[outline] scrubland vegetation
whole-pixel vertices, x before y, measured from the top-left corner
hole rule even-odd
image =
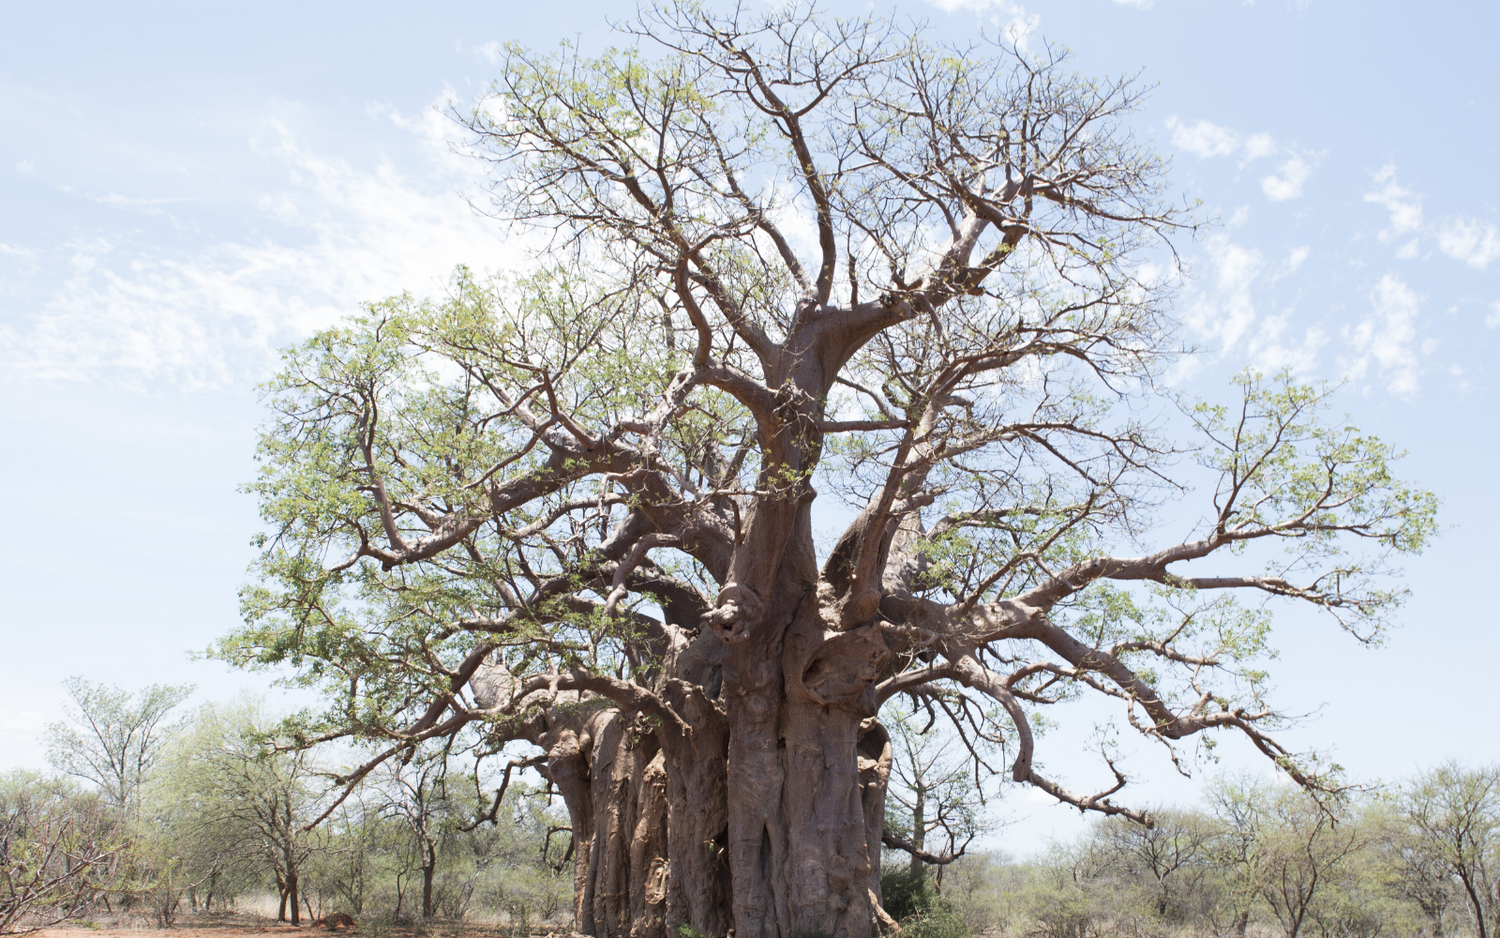
[[[575,867],[568,818],[546,787],[515,773],[498,802],[485,796],[452,753],[429,752],[368,777],[338,804],[337,772],[302,750],[277,748],[273,720],[253,701],[206,705],[168,723],[188,689],[153,687],[134,695],[73,680],[74,720],[50,728],[52,776],[16,770],[0,778],[0,929],[15,934],[67,921],[125,917],[169,927],[195,915],[236,910],[270,893],[278,898],[278,919],[296,924],[337,911],[350,912],[366,929],[468,922],[564,931],[572,923]],[[941,743],[914,731],[892,734],[901,743],[887,820],[892,839],[910,847],[885,851],[882,903],[910,938],[1273,935],[1351,938],[1387,935],[1492,935],[1500,909],[1500,768],[1438,767],[1403,781],[1315,801],[1300,788],[1248,777],[1220,777],[1199,806],[1155,809],[1151,828],[1121,817],[1102,818],[1082,837],[1025,860],[972,849],[988,818],[972,786],[944,768]]]

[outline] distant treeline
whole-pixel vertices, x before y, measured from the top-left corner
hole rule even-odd
[[[884,876],[886,908],[906,914],[905,938],[954,938],[974,934],[1068,938],[1103,936],[1223,936],[1266,935],[1371,938],[1379,936],[1492,936],[1500,911],[1500,768],[1466,769],[1450,763],[1386,789],[1315,801],[1299,788],[1247,778],[1220,778],[1199,809],[1158,809],[1151,828],[1118,817],[1100,820],[1084,835],[1026,863],[993,856],[960,857],[938,876],[932,868],[893,870]]]
[[[370,924],[469,919],[566,929],[573,916],[573,845],[568,821],[544,786],[514,777],[496,798],[493,781],[475,778],[473,753],[421,752],[349,786],[307,749],[289,744],[254,701],[205,705],[173,723],[167,719],[190,689],[155,686],[134,694],[74,679],[67,686],[75,704],[68,721],[48,728],[50,775],[20,771],[0,776],[0,933],[20,933],[72,919],[126,915],[172,924],[181,914],[233,910],[237,901],[276,892],[281,920],[294,922],[342,911]],[[913,739],[900,756],[886,826],[894,841],[943,851],[887,850],[882,901],[907,938],[958,938],[980,934],[1048,938],[1110,936],[1309,935],[1321,938],[1495,935],[1500,920],[1500,768],[1439,767],[1383,789],[1356,790],[1315,800],[1297,787],[1246,778],[1220,778],[1197,809],[1159,808],[1151,828],[1120,818],[1101,819],[1083,836],[1026,862],[961,849],[982,822],[966,789]]]
[[[518,923],[567,921],[573,909],[569,829],[543,792],[517,779],[502,803],[481,809],[494,819],[479,824],[474,776],[450,775],[444,753],[410,760],[368,777],[342,800],[335,773],[304,749],[277,746],[274,724],[254,701],[205,705],[170,726],[163,718],[188,695],[189,688],[151,687],[136,695],[72,680],[68,685],[76,706],[70,722],[49,727],[49,758],[57,777],[17,770],[0,776],[0,933],[17,933],[89,916],[130,914],[170,925],[184,912],[231,911],[238,900],[274,891],[280,898],[278,919],[295,923],[341,910],[369,923],[483,917]]]

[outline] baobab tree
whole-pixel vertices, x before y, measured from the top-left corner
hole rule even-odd
[[[920,31],[877,19],[837,21],[806,10],[716,13],[688,4],[648,7],[622,29],[630,46],[594,56],[509,49],[491,92],[462,114],[473,153],[491,164],[490,211],[541,242],[533,270],[489,280],[461,268],[444,300],[389,299],[291,349],[272,383],[256,492],[268,527],[243,629],[221,641],[219,654],[248,665],[289,666],[328,694],[327,712],[298,729],[305,744],[356,737],[378,745],[347,782],[433,738],[488,754],[526,740],[571,815],[578,929],[596,935],[662,935],[683,924],[712,936],[863,938],[880,928],[879,867],[890,744],[878,712],[893,695],[947,702],[945,712],[1004,742],[1010,777],[1083,809],[1147,819],[1118,798],[1123,772],[1101,792],[1075,791],[1040,771],[1033,752],[1034,709],[1080,692],[1113,697],[1134,729],[1169,748],[1200,733],[1239,734],[1306,786],[1324,780],[1272,737],[1280,713],[1261,694],[1262,616],[1235,604],[1238,593],[1310,602],[1367,639],[1399,597],[1376,580],[1389,553],[1418,550],[1433,530],[1433,499],[1391,476],[1389,447],[1321,417],[1324,392],[1247,375],[1236,407],[1183,406],[1186,439],[1165,439],[1159,374],[1174,351],[1170,238],[1188,221],[1165,194],[1164,163],[1121,126],[1143,93],[1130,81],[1079,78],[1057,51],[932,44]],[[1206,515],[1198,528],[1152,535],[1153,509],[1198,477]],[[853,516],[823,551],[814,531],[834,498]]]

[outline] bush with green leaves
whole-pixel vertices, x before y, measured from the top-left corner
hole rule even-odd
[[[81,791],[67,781],[48,778],[18,769],[0,776],[0,934],[23,934],[84,916],[115,877],[115,866],[125,846],[119,814],[96,792]]]

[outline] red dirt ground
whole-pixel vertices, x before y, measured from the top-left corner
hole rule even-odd
[[[163,928],[147,922],[118,924],[74,925],[55,927],[32,933],[33,938],[263,938],[267,936],[315,938],[337,934],[358,938],[526,938],[533,935],[543,938],[570,938],[566,932],[540,932],[523,929],[480,924],[438,923],[419,928],[383,926],[344,928],[331,932],[321,927],[295,926],[242,915],[224,919],[183,916],[173,927]]]

